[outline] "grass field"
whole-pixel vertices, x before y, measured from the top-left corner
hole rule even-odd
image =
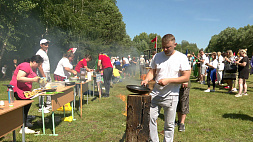
[[[252,102],[253,98],[253,76],[249,76],[251,78],[247,81],[248,85],[248,96],[244,96],[240,98],[233,97],[236,94],[227,94],[227,90],[222,87],[217,87],[216,92],[204,93],[203,91],[207,89],[207,85],[201,85],[195,81],[195,79],[191,78],[190,105],[190,112],[187,116],[186,121],[186,132],[178,132],[176,126],[174,141],[187,142],[197,142],[195,141],[214,142],[220,141],[229,142],[244,142],[253,141],[253,106]],[[26,141],[37,141],[41,142],[50,141],[59,141],[102,142],[113,142],[124,141],[126,125],[126,116],[122,115],[125,113],[125,102],[120,99],[120,95],[126,97],[130,92],[126,90],[125,86],[129,84],[139,84],[141,80],[134,78],[136,79],[127,79],[120,83],[114,85],[110,92],[110,97],[101,99],[90,97],[88,106],[84,101],[83,108],[83,116],[81,119],[79,110],[74,113],[76,120],[77,121],[67,122],[62,121],[56,124],[56,132],[59,136],[42,136],[26,135]],[[42,126],[36,122],[41,119],[41,113],[38,112],[38,98],[35,98],[29,113],[31,115],[35,115],[36,119],[32,122],[34,125],[33,129],[42,132]],[[45,115],[50,121],[46,125],[46,134],[52,134],[52,128],[51,113]],[[7,96],[6,87],[0,85],[0,100],[7,100]],[[158,132],[162,131],[164,122],[162,118],[163,112],[161,112],[161,115],[158,119]],[[3,137],[0,141],[12,141],[12,132]],[[17,141],[21,141],[21,135],[17,129]],[[64,117],[62,112],[55,112],[56,116]],[[9,81],[1,81],[0,84],[7,84],[10,82]],[[163,141],[163,135],[159,133],[160,141]],[[34,88],[38,87],[38,84],[34,84]],[[72,114],[67,112],[67,116]]]

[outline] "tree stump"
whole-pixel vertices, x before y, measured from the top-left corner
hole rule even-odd
[[[136,95],[132,94],[127,96],[127,115],[126,134],[126,142],[148,142],[150,139],[150,134],[149,126],[150,114],[151,96],[149,95]]]

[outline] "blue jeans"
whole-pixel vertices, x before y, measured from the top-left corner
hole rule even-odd
[[[173,96],[167,95],[169,96],[162,98],[164,97],[156,96],[152,96],[152,92],[151,94],[152,98],[151,102],[150,113],[150,133],[151,141],[154,142],[159,142],[159,139],[157,129],[157,123],[156,121],[159,115],[161,108],[165,109],[164,110],[164,117],[165,121],[164,126],[164,142],[173,142],[174,133],[174,129],[175,125],[174,126],[175,121],[177,104],[178,104],[178,96]]]

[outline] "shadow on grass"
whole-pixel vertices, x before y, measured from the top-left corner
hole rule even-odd
[[[253,121],[253,117],[249,116],[250,115],[242,114],[230,113],[228,114],[224,114],[223,117],[224,118],[238,119],[245,120]]]

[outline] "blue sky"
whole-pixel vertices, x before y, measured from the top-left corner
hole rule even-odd
[[[199,48],[206,48],[212,36],[219,33],[228,27],[233,27],[237,29],[244,26],[253,24],[253,0],[117,0],[117,5],[120,11],[123,16],[123,21],[125,22],[127,34],[133,39],[135,35],[138,35],[143,32],[145,32],[148,34],[152,33],[156,33],[162,37],[164,35],[168,33],[172,34],[176,37],[176,41],[180,44],[182,40],[186,40],[191,43],[196,43]]]

